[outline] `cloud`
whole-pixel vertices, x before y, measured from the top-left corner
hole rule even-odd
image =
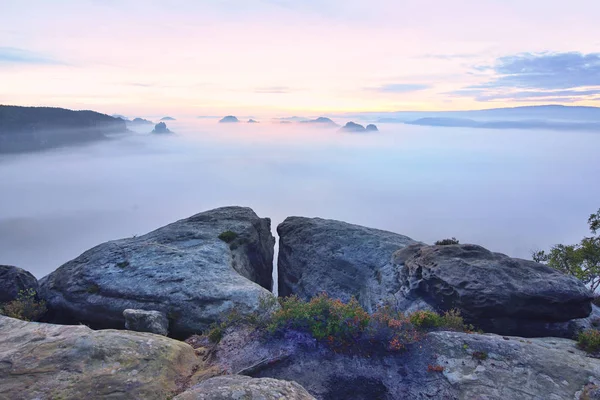
[[[291,91],[292,90],[288,87],[278,86],[274,86],[270,87],[265,87],[257,88],[253,91],[256,93],[278,94],[290,93]]]
[[[431,87],[430,85],[426,84],[421,84],[400,83],[390,84],[383,85],[379,87],[369,89],[385,93],[405,93],[418,91],[427,89]]]
[[[482,88],[516,88],[539,89],[565,89],[600,85],[600,53],[583,54],[578,52],[567,52],[565,53],[524,53],[498,58],[491,68],[497,75],[495,79],[478,86]]]
[[[600,53],[594,53],[584,54],[576,52],[566,52],[564,53],[523,53],[498,58],[493,65],[483,66],[479,65],[472,67],[478,71],[486,71],[491,73],[492,77],[486,82],[476,85],[472,85],[452,92],[446,93],[454,96],[465,97],[471,97],[478,101],[510,100],[528,102],[537,101],[560,102],[572,102],[582,100],[600,94]]]
[[[64,64],[52,58],[42,54],[22,49],[10,47],[0,47],[0,64]]]

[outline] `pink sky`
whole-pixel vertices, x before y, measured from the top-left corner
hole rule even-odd
[[[131,115],[285,115],[296,114],[311,115],[351,111],[472,109],[554,103],[600,106],[600,67],[594,55],[600,51],[600,3],[596,0],[479,0],[359,1],[353,0],[257,1],[243,0],[215,1],[124,1],[108,0],[38,1],[4,0],[0,6],[0,104],[45,105]],[[534,58],[543,52],[560,55],[569,52],[570,57],[549,59],[553,84],[526,81],[520,88],[488,84],[499,79],[498,58],[533,52]],[[464,93],[464,88],[488,85],[478,96]],[[532,98],[510,94],[519,91],[537,92]],[[557,86],[556,81],[562,76],[573,82]],[[577,62],[577,75],[565,73]],[[577,94],[557,93],[558,89],[569,89]],[[481,99],[490,92],[498,96],[493,99]],[[542,59],[534,65],[547,68]],[[572,52],[587,56],[575,59]]]

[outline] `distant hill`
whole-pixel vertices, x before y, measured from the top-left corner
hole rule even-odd
[[[225,116],[218,122],[221,123],[238,123],[239,121],[237,117],[233,116]]]
[[[600,131],[600,122],[583,122],[561,121],[529,120],[521,120],[511,121],[507,120],[501,121],[477,121],[468,119],[454,118],[439,118],[429,117],[411,121],[405,122],[406,124],[427,126],[446,127],[463,127],[493,129],[544,129],[548,130],[583,131]]]
[[[155,124],[151,121],[141,118],[135,118],[131,121],[126,121],[130,124],[135,125],[151,125]]]
[[[339,126],[338,124],[333,121],[329,118],[325,117],[320,117],[314,120],[300,121],[301,124],[307,124],[324,127],[335,127]]]
[[[453,118],[470,119],[478,121],[508,121],[531,120],[558,121],[587,122],[600,122],[600,107],[574,106],[552,105],[544,105],[542,106],[525,106],[506,108],[499,108],[480,110],[450,111],[407,111],[385,112],[375,112],[343,114],[343,118],[353,118],[384,123],[402,123],[417,120],[423,118]]]
[[[127,132],[125,120],[92,111],[75,111],[61,108],[41,107],[27,107],[0,105],[0,153],[6,153],[32,151],[105,139],[108,133],[122,133]]]
[[[161,118],[160,121],[175,121],[176,119],[172,117],[168,116]]]

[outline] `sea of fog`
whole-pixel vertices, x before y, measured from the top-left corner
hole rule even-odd
[[[576,242],[587,234],[587,217],[600,207],[600,133],[421,127],[398,124],[379,124],[380,133],[352,134],[297,125],[261,124],[218,125],[215,120],[192,120],[167,123],[176,134],[163,136],[147,134],[153,127],[136,128],[137,133],[97,144],[18,155],[0,155],[0,264],[18,265],[40,278],[89,248],[108,240],[143,234],[171,222],[218,206],[239,205],[252,207],[260,217],[271,217],[273,230],[285,217],[294,215],[335,219],[400,233],[427,243],[450,236],[516,257],[529,258],[531,251],[559,243]]]

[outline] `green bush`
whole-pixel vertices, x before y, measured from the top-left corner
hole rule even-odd
[[[215,344],[220,342],[223,336],[225,330],[223,324],[218,324],[214,323],[208,332],[207,335],[210,341]]]
[[[238,236],[238,234],[232,231],[224,231],[226,232],[222,232],[218,237],[218,238],[226,243],[230,243],[234,241]]]
[[[593,329],[589,329],[580,333],[577,338],[577,341],[580,348],[589,353],[597,353],[600,349],[600,331]]]
[[[46,302],[42,300],[38,300],[36,291],[31,288],[29,289],[20,291],[16,299],[6,304],[0,309],[0,313],[9,317],[29,321],[35,321],[40,319],[47,311]]]
[[[418,329],[429,329],[441,327],[443,323],[442,317],[438,314],[432,311],[419,311],[412,313],[409,317],[410,322]]]
[[[440,240],[435,242],[435,245],[443,246],[448,245],[457,245],[459,244],[459,240],[458,240],[454,237],[450,238],[452,239],[446,239]]]

